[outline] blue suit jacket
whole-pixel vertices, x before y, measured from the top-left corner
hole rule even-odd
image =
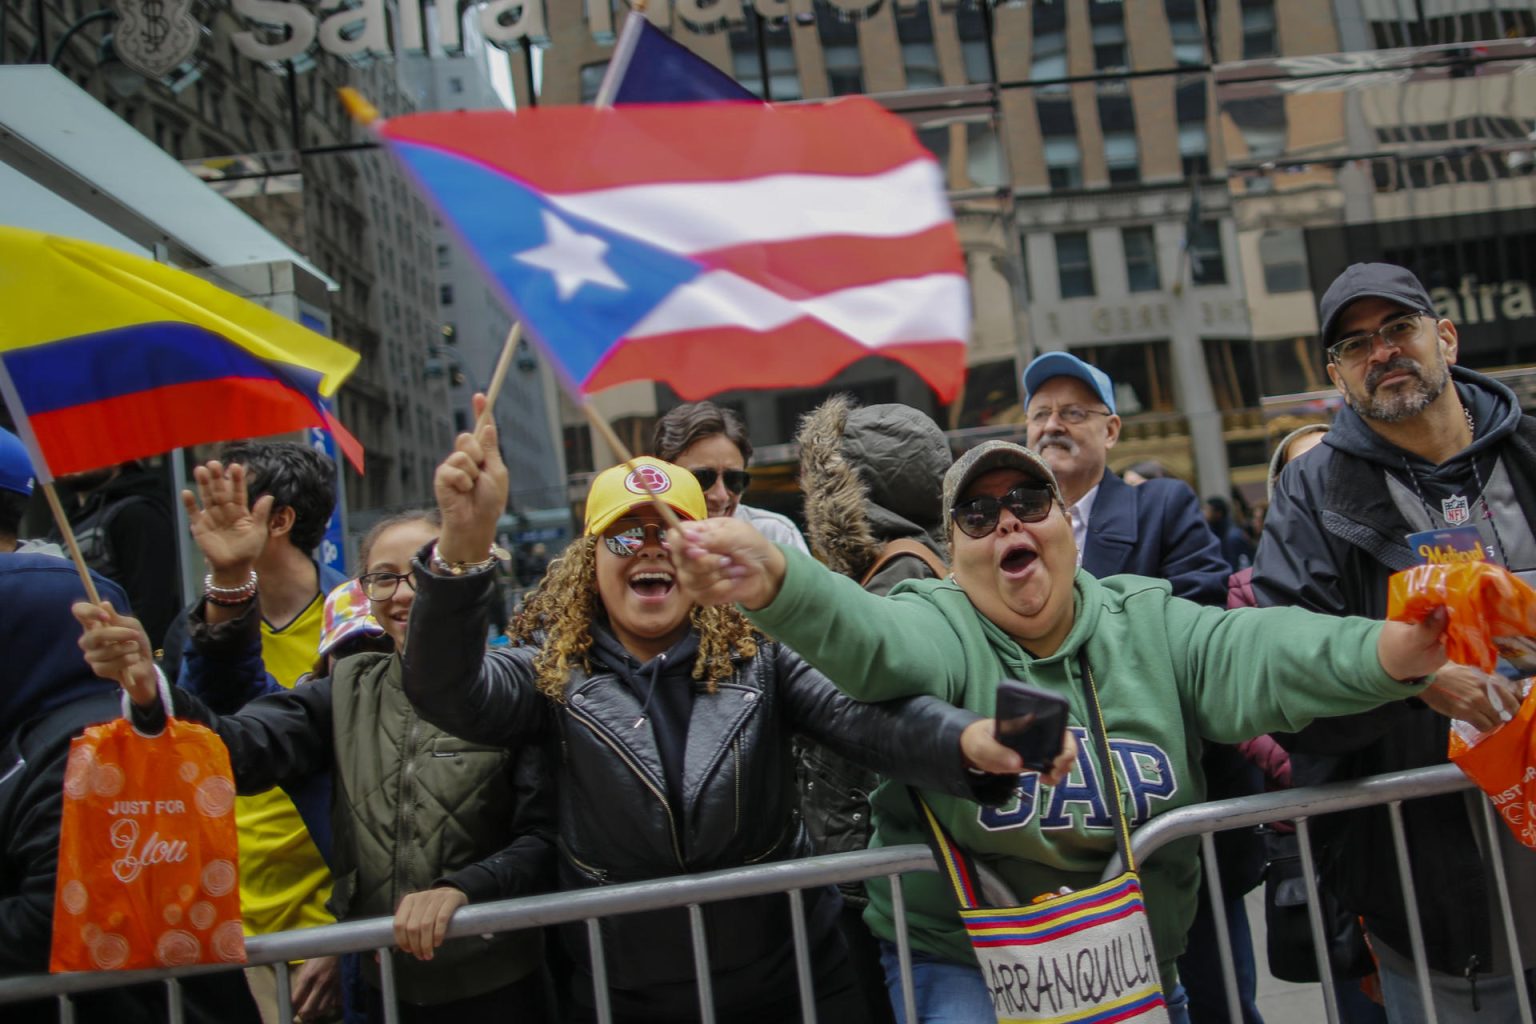
[[[1175,596],[1225,608],[1230,567],[1222,556],[1218,540],[1205,522],[1196,493],[1179,479],[1154,479],[1134,488],[1106,469],[1090,515],[1081,567],[1097,578],[1120,574],[1131,574],[1169,580]]]

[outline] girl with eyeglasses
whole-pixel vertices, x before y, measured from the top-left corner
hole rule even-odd
[[[416,563],[417,592],[403,680],[406,692],[427,720],[480,743],[513,745],[542,742],[549,752],[559,800],[556,813],[561,887],[573,890],[797,858],[812,851],[798,814],[791,735],[803,732],[874,769],[974,799],[977,787],[1012,780],[1018,761],[991,738],[989,722],[930,698],[863,706],[847,699],[789,649],[758,634],[735,608],[698,608],[678,587],[663,520],[652,501],[663,502],[679,520],[706,519],[706,500],[694,473],[647,456],[602,472],[594,479],[586,502],[584,532],[550,568],[513,627],[515,647],[487,650],[478,640],[493,609],[490,575],[473,566],[494,537],[496,515],[505,507],[507,472],[496,451],[493,425],[478,436],[461,435],[457,449],[438,471],[436,489],[445,527],[435,549]],[[717,1017],[733,1024],[800,1020],[789,903],[783,894],[703,904],[712,993]],[[600,921],[614,1020],[681,1022],[699,1019],[689,915],[682,909],[619,916]],[[840,897],[828,886],[804,894],[810,960],[820,1020],[847,1023],[866,1019],[836,921]],[[595,1017],[586,928],[582,924],[561,929],[566,953],[574,965],[567,1019],[585,1021]],[[983,770],[1003,769],[1006,781],[961,771],[963,761]]]
[[[220,708],[240,704],[223,697],[265,692],[233,713],[219,715],[188,692],[173,690],[174,714],[209,724],[224,739],[241,795],[331,772],[331,908],[340,921],[396,914],[398,933],[468,902],[553,889],[553,849],[546,829],[554,806],[540,773],[539,751],[531,747],[512,750],[467,742],[421,720],[401,691],[400,674],[415,594],[411,560],[438,536],[440,517],[435,509],[386,516],[365,535],[360,547],[361,587],[373,616],[395,649],[348,654],[287,691],[270,678],[262,665],[255,581],[238,596],[211,588],[201,611],[210,626],[208,640],[190,651],[183,679]],[[542,937],[536,930],[456,939],[427,962],[396,953],[394,967],[400,1021],[541,1024],[548,1019]],[[215,578],[255,578],[249,567],[264,542],[270,497],[248,506],[243,467],[213,463],[195,470],[200,502],[188,511]],[[128,678],[136,722],[144,732],[159,732],[164,720],[146,640],[136,620],[83,602],[74,611],[87,628],[81,644],[94,671],[107,678]],[[359,958],[365,984],[360,1001],[368,1020],[383,1020],[380,968],[371,956]]]

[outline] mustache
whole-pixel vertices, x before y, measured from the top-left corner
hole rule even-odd
[[[1369,371],[1363,381],[1364,386],[1368,392],[1374,392],[1382,379],[1389,374],[1397,372],[1408,372],[1422,382],[1423,378],[1420,365],[1411,358],[1404,356],[1399,356],[1386,363],[1378,365]]]
[[[1042,451],[1049,446],[1057,446],[1063,448],[1070,456],[1078,453],[1078,447],[1075,441],[1066,432],[1051,432],[1042,435],[1035,444],[1036,451]]]

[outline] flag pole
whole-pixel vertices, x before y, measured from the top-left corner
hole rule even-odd
[[[583,395],[579,403],[584,415],[622,462],[634,470],[639,469],[634,455],[619,437],[608,422],[596,409],[587,396]],[[680,521],[674,510],[661,498],[659,493],[650,490],[647,482],[646,492],[651,502],[669,529],[676,529],[680,527]]]
[[[44,492],[49,507],[60,530],[73,562],[82,580],[89,601],[93,604],[100,605],[101,599],[84,558],[76,537],[62,507],[54,482],[51,480],[40,485]]]
[[[476,434],[491,421],[494,404],[503,386],[516,349],[521,338],[522,324],[518,320],[509,330],[486,392],[486,403],[475,424]]]
[[[41,446],[31,424],[29,416],[6,366],[0,360],[0,398],[11,413],[17,436],[28,451],[35,479],[44,492],[49,507],[83,583],[85,591],[91,603],[100,605],[101,600],[74,533],[57,494],[52,471],[42,453]]]

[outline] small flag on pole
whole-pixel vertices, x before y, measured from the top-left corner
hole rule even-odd
[[[106,466],[196,444],[323,426],[333,431],[340,449],[361,473],[363,448],[324,405],[359,361],[358,354],[279,315],[194,276],[106,246],[9,227],[0,227],[0,305],[7,311],[0,325],[0,390],[31,453],[40,484],[60,475]]]
[[[635,379],[662,381],[690,400],[732,389],[808,386],[822,382],[862,356],[878,354],[908,365],[947,403],[960,388],[970,324],[968,283],[940,169],[904,121],[861,97],[815,106],[777,108],[765,104],[702,103],[614,108],[552,107],[519,112],[465,112],[410,115],[381,122],[379,132],[452,224],[572,386],[585,394]]]
[[[598,107],[627,104],[679,103],[729,100],[758,102],[758,98],[728,75],[655,27],[639,12],[631,11],[627,17],[594,104]]]

